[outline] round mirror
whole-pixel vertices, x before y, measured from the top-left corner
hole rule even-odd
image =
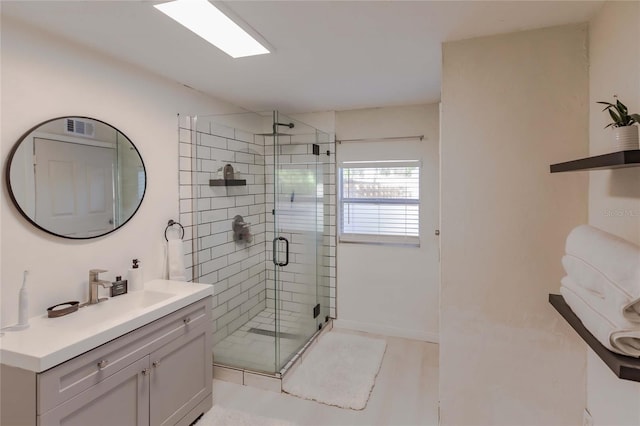
[[[9,156],[6,171],[6,180],[11,198],[22,215],[35,226],[53,235],[73,239],[85,239],[99,237],[114,231],[123,225],[136,213],[143,199],[146,187],[146,176],[144,164],[138,151],[131,141],[120,131],[107,123],[87,117],[62,117],[43,122],[25,133],[14,146]]]

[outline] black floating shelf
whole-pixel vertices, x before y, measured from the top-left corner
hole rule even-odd
[[[581,321],[573,312],[561,295],[553,294],[549,294],[549,302],[602,360],[614,373],[619,378],[632,381],[640,382],[640,359],[621,355],[612,352],[602,345],[584,326]]]
[[[246,180],[244,179],[213,179],[209,181],[209,185],[212,186],[246,186]]]
[[[551,165],[550,170],[551,173],[588,170],[609,169],[632,167],[636,167],[640,166],[640,150],[629,150],[622,151],[570,161]]]

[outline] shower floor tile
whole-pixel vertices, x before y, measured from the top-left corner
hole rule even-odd
[[[234,332],[213,347],[214,362],[218,364],[272,374],[280,370],[276,368],[275,337],[248,331],[252,328],[270,331],[275,331],[275,310],[271,308],[266,308]],[[281,311],[280,331],[287,333],[287,338],[280,338],[280,357],[282,361],[286,361],[304,345],[316,330],[315,320],[308,316],[293,312]]]

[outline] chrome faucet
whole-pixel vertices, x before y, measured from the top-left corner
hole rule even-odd
[[[108,271],[100,269],[93,269],[89,271],[89,299],[88,304],[96,304],[102,301],[107,300],[106,298],[100,299],[98,297],[98,286],[102,286],[104,288],[108,288],[112,286],[112,283],[108,281],[99,279],[99,274]]]

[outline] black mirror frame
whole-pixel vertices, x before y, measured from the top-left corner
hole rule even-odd
[[[5,177],[6,185],[11,201],[21,216],[34,226],[48,234],[70,240],[86,240],[100,238],[110,234],[122,228],[135,216],[143,202],[146,194],[148,181],[146,168],[143,158],[138,149],[128,136],[112,125],[101,120],[90,117],[78,115],[69,115],[54,118],[42,122],[34,126],[24,133],[17,141],[12,148],[8,156],[5,166]],[[86,237],[71,237],[58,234],[39,225],[25,213],[19,204],[12,189],[10,173],[12,161],[19,147],[25,138],[41,126],[54,121],[67,118],[75,118],[86,119],[101,123],[114,129],[127,139],[138,155],[145,175],[145,184],[142,196],[138,205],[131,215],[119,226],[107,232],[98,235]]]

